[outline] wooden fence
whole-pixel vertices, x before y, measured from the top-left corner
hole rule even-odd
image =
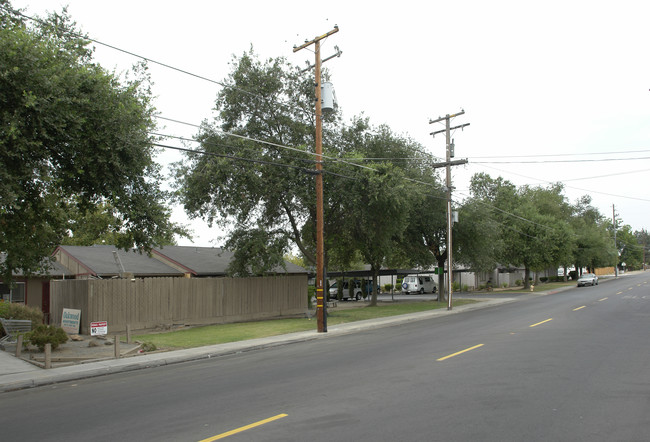
[[[51,281],[51,301],[52,323],[60,326],[63,308],[82,310],[80,333],[89,334],[90,322],[107,321],[110,333],[125,331],[127,324],[134,330],[179,325],[213,324],[250,321],[272,318],[303,316],[307,309],[307,275],[289,275],[284,276],[249,278],[145,278],[141,279],[79,280]]]

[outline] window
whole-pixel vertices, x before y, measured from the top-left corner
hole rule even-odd
[[[8,302],[25,303],[25,282],[19,282],[14,284],[13,288],[8,284],[0,283],[0,296],[3,301]]]

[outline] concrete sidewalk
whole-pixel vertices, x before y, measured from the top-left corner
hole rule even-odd
[[[356,332],[454,314],[510,303],[517,299],[511,298],[487,299],[478,303],[455,307],[450,311],[442,309],[361,321],[330,326],[327,333],[319,333],[315,330],[222,344],[165,352],[93,362],[44,370],[4,351],[0,351],[0,392],[16,390],[81,379],[154,367],[227,355],[248,351],[337,336]]]

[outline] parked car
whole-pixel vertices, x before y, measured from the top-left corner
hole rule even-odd
[[[343,284],[341,296],[341,299],[351,299],[360,300],[363,296],[362,292],[361,283],[358,281],[344,281]],[[330,287],[329,291],[329,295],[330,299],[337,299],[339,287],[338,286],[338,281],[333,283]],[[352,296],[350,293],[350,282],[354,283]]]
[[[591,286],[598,285],[598,278],[595,274],[591,273],[585,273],[578,279],[577,284],[578,287],[582,286],[591,285]]]
[[[437,289],[434,281],[432,277],[423,275],[408,275],[403,278],[402,285],[402,293],[406,294],[413,293],[417,293],[422,294],[426,292],[436,293]]]
[[[368,295],[372,295],[373,291],[372,284],[372,280],[367,280],[366,282],[365,280],[365,285],[363,291],[364,289],[364,294]],[[376,287],[378,295],[380,292],[379,286]]]

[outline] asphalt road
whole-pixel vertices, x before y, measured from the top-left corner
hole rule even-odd
[[[0,436],[2,440],[131,441],[193,441],[220,438],[236,441],[594,441],[648,441],[650,435],[650,272],[546,296],[534,296],[511,304],[392,327],[224,357],[2,394],[0,398]]]

